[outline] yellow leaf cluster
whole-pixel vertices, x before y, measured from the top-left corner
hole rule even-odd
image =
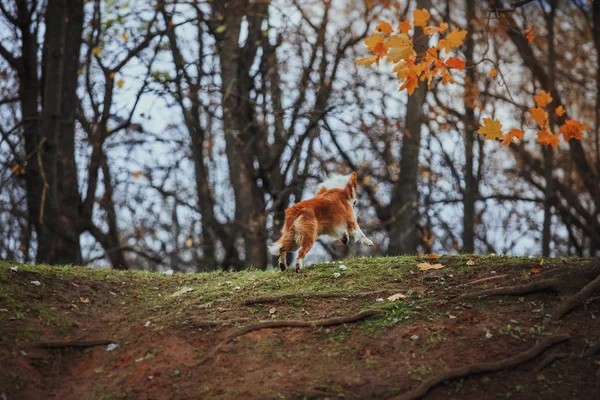
[[[393,64],[393,71],[401,85],[399,91],[406,90],[411,96],[422,81],[427,80],[428,87],[435,76],[439,76],[443,84],[454,83],[454,79],[450,71],[452,69],[463,71],[467,62],[457,57],[447,57],[450,52],[463,44],[467,31],[454,29],[444,37],[443,34],[450,28],[446,22],[441,22],[439,26],[427,25],[430,19],[430,13],[425,9],[413,10],[413,21],[403,20],[398,24],[395,32],[391,24],[382,20],[376,28],[376,32],[363,41],[372,55],[356,60],[356,64],[368,67],[379,63],[381,59]],[[557,147],[560,141],[559,136],[551,131],[549,124],[549,108],[553,101],[552,95],[545,91],[541,91],[534,96],[536,107],[530,107],[530,120],[534,120],[538,127],[537,134],[537,143]],[[520,129],[512,129],[505,135],[502,131],[502,124],[498,119],[484,118],[483,124],[477,132],[487,140],[502,139],[502,145],[508,147],[515,139],[522,140],[525,132]],[[417,27],[422,29],[425,36],[441,34],[437,46],[428,48],[422,55],[417,56],[413,44],[414,33],[409,37],[410,31]],[[567,143],[571,139],[580,140],[584,132],[589,126],[564,117],[564,122],[559,129]],[[554,108],[554,115],[562,119],[567,112],[561,104]],[[531,43],[535,38],[532,26],[523,31]],[[489,73],[490,78],[496,77],[498,72],[494,67]],[[442,50],[446,56],[441,57]]]
[[[429,11],[416,9],[413,13],[413,24],[406,20],[399,23],[396,34],[388,22],[381,20],[376,29],[377,31],[363,41],[372,55],[356,60],[356,64],[367,67],[377,64],[384,58],[386,62],[394,64],[393,71],[401,84],[399,91],[407,90],[408,94],[413,94],[420,81],[427,81],[429,87],[434,77],[440,75],[443,84],[454,83],[454,79],[449,69],[465,70],[466,62],[456,57],[445,59],[440,57],[438,49],[445,49],[447,54],[453,48],[462,45],[467,32],[455,29],[443,39],[443,45],[429,48],[418,60],[414,47],[413,41],[409,33],[413,27],[422,27],[425,35],[445,32],[448,28],[448,24],[443,22],[436,26],[427,26],[430,16]]]

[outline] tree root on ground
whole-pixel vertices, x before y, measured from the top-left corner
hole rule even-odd
[[[583,304],[595,291],[600,289],[600,274],[595,279],[586,285],[578,292],[574,295],[557,310],[552,316],[554,320],[558,320],[571,311],[575,308]]]
[[[452,299],[453,302],[471,299],[483,298],[493,296],[503,296],[522,295],[550,290],[562,294],[568,294],[572,296],[557,310],[552,314],[552,319],[557,321],[575,308],[585,303],[596,291],[600,290],[600,263],[597,261],[591,261],[586,266],[576,268],[572,267],[558,268],[542,273],[543,278],[535,281],[528,284],[502,287],[467,293],[463,294]]]
[[[512,368],[533,359],[550,347],[558,343],[569,339],[570,335],[565,334],[549,337],[528,350],[511,357],[495,362],[489,362],[469,365],[444,372],[425,381],[416,388],[394,398],[396,400],[415,400],[421,398],[430,390],[441,383],[451,379],[462,378],[470,375],[498,371],[503,369]]]
[[[282,320],[262,321],[254,323],[233,331],[225,337],[224,342],[228,342],[233,339],[253,331],[264,329],[284,328],[303,327],[321,327],[339,325],[346,323],[359,321],[371,316],[385,313],[385,311],[380,309],[369,309],[353,315],[341,317],[334,317],[326,319],[308,321],[296,320]]]
[[[271,303],[277,302],[288,299],[304,299],[315,298],[322,299],[348,297],[362,297],[372,295],[377,295],[383,293],[390,292],[390,290],[380,290],[378,291],[350,293],[310,293],[312,294],[295,293],[273,296],[263,296],[248,298],[244,300],[241,304],[244,305]]]
[[[225,338],[215,346],[212,349],[206,357],[196,365],[202,364],[214,357],[221,348],[232,340],[253,331],[264,329],[286,328],[305,327],[321,327],[337,325],[363,320],[371,316],[382,314],[387,311],[379,309],[371,309],[365,310],[353,315],[340,317],[334,317],[326,319],[308,321],[296,320],[283,320],[261,321],[253,323],[239,329],[235,329],[225,336]]]
[[[566,353],[551,353],[553,354],[548,354],[542,358],[538,364],[533,370],[536,374],[540,372],[549,365],[550,365],[555,361],[564,358],[568,357],[570,354]]]
[[[38,348],[59,348],[80,347],[84,348],[111,344],[113,343],[117,344],[117,341],[108,339],[92,339],[90,340],[84,340],[62,341],[47,341],[34,343],[30,346]]]
[[[585,358],[596,354],[596,353],[600,352],[600,345],[596,345],[587,349],[581,356],[581,358]]]
[[[457,287],[466,286],[468,286],[476,284],[499,279],[504,278],[508,276],[507,274],[501,274],[503,275],[498,275],[484,278],[475,280],[457,285]]]
[[[453,301],[459,301],[471,299],[483,298],[493,296],[520,295],[552,289],[559,283],[558,280],[553,279],[549,280],[543,280],[523,285],[499,287],[500,288],[489,289],[473,292],[463,294],[453,299]]]
[[[237,324],[242,322],[246,322],[250,320],[250,318],[230,318],[232,319],[216,320],[206,320],[192,319],[190,325],[197,328],[204,328],[220,326],[232,325]]]

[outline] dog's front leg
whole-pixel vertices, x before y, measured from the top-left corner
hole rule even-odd
[[[368,246],[372,246],[373,242],[369,239],[366,236],[363,232],[358,225],[356,225],[356,229],[351,232],[352,235],[355,241],[356,242],[360,241],[361,243],[366,245]]]
[[[368,246],[372,246],[373,242],[369,239],[366,236],[358,225],[358,224],[355,219],[349,223],[348,226],[348,230],[349,234],[353,237],[355,242],[360,242]]]

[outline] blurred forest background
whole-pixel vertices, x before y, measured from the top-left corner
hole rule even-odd
[[[361,182],[357,216],[364,232],[376,243],[374,249],[322,240],[311,255],[319,259],[367,254],[482,253],[557,256],[599,255],[600,247],[600,3],[583,0],[490,1],[460,0],[262,0],[0,0],[0,258],[28,262],[67,263],[151,270],[202,271],[222,268],[265,267],[273,262],[265,247],[278,235],[286,207],[313,195],[316,185],[330,173],[358,172]],[[457,56],[467,61],[465,72],[453,71],[455,85],[421,84],[413,96],[398,92],[398,83],[390,68],[363,68],[354,62],[368,53],[363,41],[382,19],[401,22],[416,8],[429,9],[433,23],[444,21],[469,32]],[[540,88],[549,91],[570,116],[591,126],[580,141],[562,142],[557,148],[543,147],[530,135],[506,148],[498,142],[485,141],[476,133],[483,117],[500,117],[507,128],[534,126],[527,112]]]

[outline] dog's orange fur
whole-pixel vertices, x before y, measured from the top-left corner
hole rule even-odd
[[[372,245],[371,241],[366,238],[358,226],[354,213],[353,206],[356,202],[357,176],[354,171],[350,176],[345,189],[322,187],[314,198],[296,204],[285,211],[285,219],[281,237],[270,249],[273,255],[279,255],[279,263],[282,271],[286,270],[286,252],[295,251],[301,247],[296,260],[296,272],[299,272],[302,265],[302,261],[320,235],[327,235],[339,238],[347,244],[350,235],[366,244]]]

